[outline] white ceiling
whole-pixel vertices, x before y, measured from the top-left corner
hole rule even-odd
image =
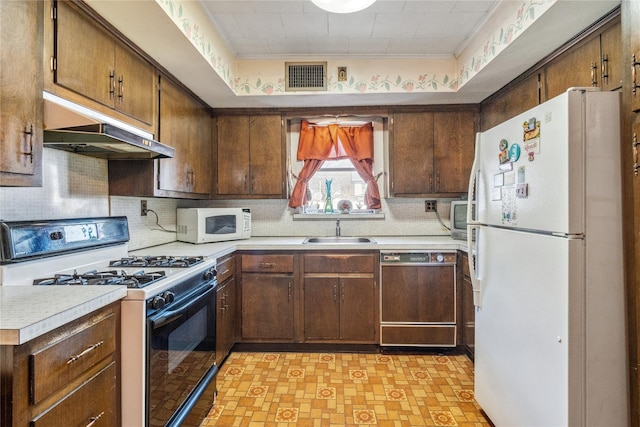
[[[499,2],[499,0],[379,0],[367,9],[353,14],[339,14],[325,12],[309,1],[279,0],[250,1],[204,0],[202,4],[232,51],[241,59],[286,58],[299,55],[352,56],[384,56],[396,58],[411,56],[457,56],[464,48]]]
[[[352,14],[334,14],[323,12],[309,0],[170,0],[178,5],[182,1],[200,1],[228,48],[238,60],[254,60],[275,59],[290,60],[348,58],[384,60],[400,73],[407,60],[438,58],[456,58],[475,37],[503,7],[528,4],[533,1],[551,2],[551,7],[505,49],[456,92],[337,94],[237,96],[194,48],[154,0],[85,0],[85,2],[181,81],[213,108],[359,106],[370,105],[476,103],[486,98],[614,8],[620,4],[618,0],[379,0],[366,10]]]

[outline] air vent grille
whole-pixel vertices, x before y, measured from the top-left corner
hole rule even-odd
[[[285,63],[286,71],[286,91],[310,91],[327,90],[327,75],[326,71],[327,67],[327,62],[307,63]]]

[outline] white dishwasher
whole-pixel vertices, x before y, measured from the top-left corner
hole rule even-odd
[[[445,347],[455,347],[457,339],[456,314],[457,299],[456,294],[456,251],[380,251],[380,275],[381,279],[380,294],[380,346]]]

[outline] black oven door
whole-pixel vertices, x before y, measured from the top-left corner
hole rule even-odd
[[[171,425],[192,425],[189,420],[193,419],[193,425],[199,425],[212,406],[215,395],[215,375],[217,371],[215,364],[215,337],[216,321],[215,286],[210,284],[203,286],[184,298],[147,317],[147,427]]]

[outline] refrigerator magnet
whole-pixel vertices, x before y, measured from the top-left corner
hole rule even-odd
[[[500,201],[502,198],[502,194],[501,187],[494,187],[492,190],[492,201]]]
[[[531,152],[538,154],[540,153],[540,140],[541,139],[538,138],[524,142],[523,147],[524,151],[528,152],[529,153],[533,153]]]
[[[499,174],[494,174],[494,187],[502,187],[504,184],[504,174],[502,173],[497,173]]]
[[[518,160],[521,152],[520,145],[516,143],[515,143],[510,147],[509,152],[510,161],[514,162]]]
[[[502,151],[506,150],[508,147],[508,141],[505,139],[501,139],[499,145],[499,150]]]
[[[521,184],[517,184],[516,189],[516,197],[519,198],[527,198],[529,194],[529,188],[527,183],[523,183]]]
[[[523,166],[519,166],[518,169],[517,174],[518,172],[518,181],[517,179],[518,184],[524,183],[525,181],[525,167]]]
[[[504,149],[506,150],[502,150],[499,154],[499,163],[502,164],[509,162],[510,159],[508,150]]]
[[[499,170],[504,172],[505,171],[509,171],[513,170],[513,163],[508,161],[509,162],[504,163],[499,165]]]

